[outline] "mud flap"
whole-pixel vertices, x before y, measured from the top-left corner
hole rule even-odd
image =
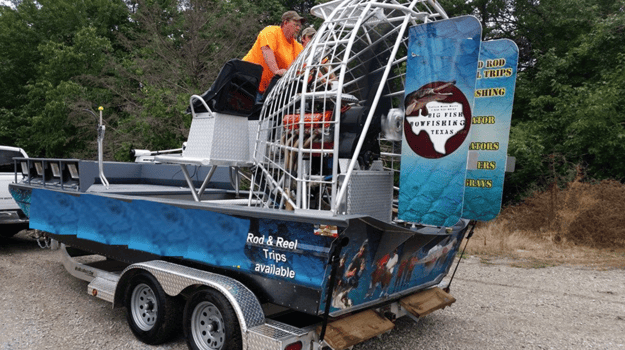
[[[417,318],[427,315],[437,310],[452,305],[456,300],[454,297],[437,287],[411,295],[400,300],[400,305],[404,308],[411,314]]]
[[[342,350],[379,335],[386,333],[394,328],[394,323],[372,310],[367,310],[341,319],[328,324],[324,340],[333,350]],[[316,330],[319,332],[321,327]]]

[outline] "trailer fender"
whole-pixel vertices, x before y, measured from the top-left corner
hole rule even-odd
[[[149,272],[158,280],[166,294],[174,297],[180,294],[185,288],[195,285],[203,285],[214,289],[223,294],[232,306],[235,312],[241,328],[242,336],[246,334],[249,329],[265,323],[264,313],[260,303],[251,290],[241,283],[229,277],[167,262],[158,260],[129,265],[122,273],[114,295],[113,307],[123,306],[124,291],[126,284],[134,274],[141,270]]]

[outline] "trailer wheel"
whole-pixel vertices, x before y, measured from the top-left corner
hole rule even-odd
[[[220,293],[212,289],[204,289],[194,294],[187,302],[184,311],[184,321],[183,326],[185,335],[189,349],[200,350],[238,350],[242,349],[242,343],[240,327],[234,310],[225,297]]]
[[[153,345],[160,344],[170,339],[176,329],[180,324],[182,305],[178,300],[167,295],[162,288],[154,276],[146,272],[140,272],[131,279],[127,287],[125,295],[125,301],[127,321],[134,335],[141,341],[147,344]]]

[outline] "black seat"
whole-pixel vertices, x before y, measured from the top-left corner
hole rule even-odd
[[[256,104],[253,111],[248,117],[249,120],[259,120],[261,111],[264,103],[267,97],[276,84],[277,82],[282,76],[276,75],[274,75],[270,81],[270,82],[261,99]]]
[[[201,95],[211,110],[215,112],[247,117],[255,111],[255,101],[262,74],[262,66],[237,59],[234,59],[227,62],[221,70],[213,84],[208,91]],[[203,104],[197,99],[193,103],[194,112],[199,113],[203,113],[207,111]],[[191,113],[190,106],[186,113]]]

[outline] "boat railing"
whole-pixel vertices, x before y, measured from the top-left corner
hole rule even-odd
[[[26,183],[29,185],[39,185],[43,187],[59,187],[63,190],[78,190],[80,187],[79,164],[80,160],[76,159],[42,158],[30,158],[16,157],[14,160],[14,169],[15,183]],[[18,174],[22,173],[22,179],[18,181]]]

